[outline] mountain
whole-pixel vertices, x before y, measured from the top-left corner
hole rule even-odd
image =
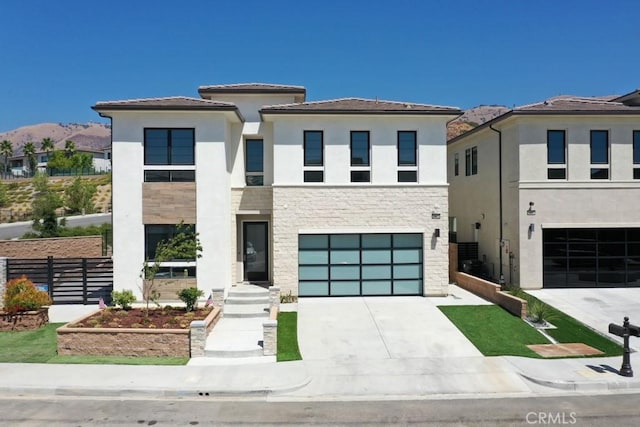
[[[85,123],[87,124],[73,123],[66,124],[60,123],[41,123],[22,127],[6,132],[0,134],[0,141],[5,140],[10,140],[13,144],[14,155],[21,155],[23,145],[27,142],[33,142],[37,151],[40,151],[40,145],[43,139],[48,137],[54,140],[56,149],[63,149],[67,140],[73,141],[76,145],[76,149],[101,150],[111,145],[111,128],[109,124],[95,123]]]
[[[464,111],[464,114],[458,118],[450,122],[447,128],[447,140],[452,139],[502,114],[510,110],[506,106],[492,105],[481,105]]]

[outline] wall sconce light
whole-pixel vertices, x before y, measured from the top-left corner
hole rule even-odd
[[[526,210],[527,215],[535,215],[536,213],[535,209],[534,208],[534,202],[529,202],[529,207],[527,211]]]
[[[440,229],[438,228],[436,228],[434,232],[434,237],[439,238],[440,236]]]
[[[480,222],[476,222],[475,225],[475,229],[479,229],[481,228],[481,224]]]
[[[535,229],[535,227],[533,223],[530,223],[528,229],[529,233],[533,233]]]

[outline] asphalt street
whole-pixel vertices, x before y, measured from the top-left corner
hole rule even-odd
[[[0,240],[18,238],[25,234],[25,233],[33,231],[31,226],[33,222],[29,221],[21,222],[0,224]],[[67,226],[74,227],[78,226],[99,225],[105,223],[110,223],[112,219],[110,213],[105,214],[94,214],[79,216],[67,217]]]
[[[246,425],[285,426],[289,425],[328,426],[375,426],[398,425],[469,426],[520,426],[543,425],[610,426],[640,426],[640,414],[637,409],[639,394],[595,395],[539,397],[450,400],[301,402],[265,402],[225,401],[208,398],[197,400],[140,400],[64,398],[12,398],[0,399],[2,410],[0,426],[49,426],[231,426]]]

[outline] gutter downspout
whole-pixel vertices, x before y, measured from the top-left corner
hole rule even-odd
[[[499,220],[500,224],[499,229],[499,283],[501,287],[504,287],[505,282],[503,272],[503,253],[502,249],[503,237],[503,208],[502,163],[502,132],[499,130],[494,128],[493,125],[489,125],[490,129],[498,134],[499,150]]]

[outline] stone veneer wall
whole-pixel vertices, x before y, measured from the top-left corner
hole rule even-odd
[[[58,258],[102,257],[102,236],[85,236],[83,237],[53,238],[37,239],[13,240],[0,240],[0,256],[11,258],[20,258],[35,259],[44,258],[51,256]]]
[[[232,211],[231,220],[231,239],[232,263],[231,267],[232,275],[232,283],[242,282],[242,278],[237,278],[237,267],[238,263],[242,263],[242,255],[239,251],[238,245],[240,236],[239,232],[238,215],[243,219],[247,220],[254,219],[257,221],[270,221],[272,212],[273,202],[273,193],[271,187],[247,187],[243,188],[233,188],[231,192],[231,207]],[[273,249],[271,247],[270,259],[272,260]]]
[[[289,291],[297,295],[298,271],[298,235],[301,230],[316,230],[329,233],[352,232],[356,233],[379,232],[424,232],[424,296],[448,295],[448,281],[448,192],[446,186],[424,186],[420,185],[394,186],[363,185],[359,186],[273,186],[273,281],[285,294]],[[432,219],[432,212],[437,211],[441,219]],[[440,238],[433,237],[436,228],[440,228]]]

